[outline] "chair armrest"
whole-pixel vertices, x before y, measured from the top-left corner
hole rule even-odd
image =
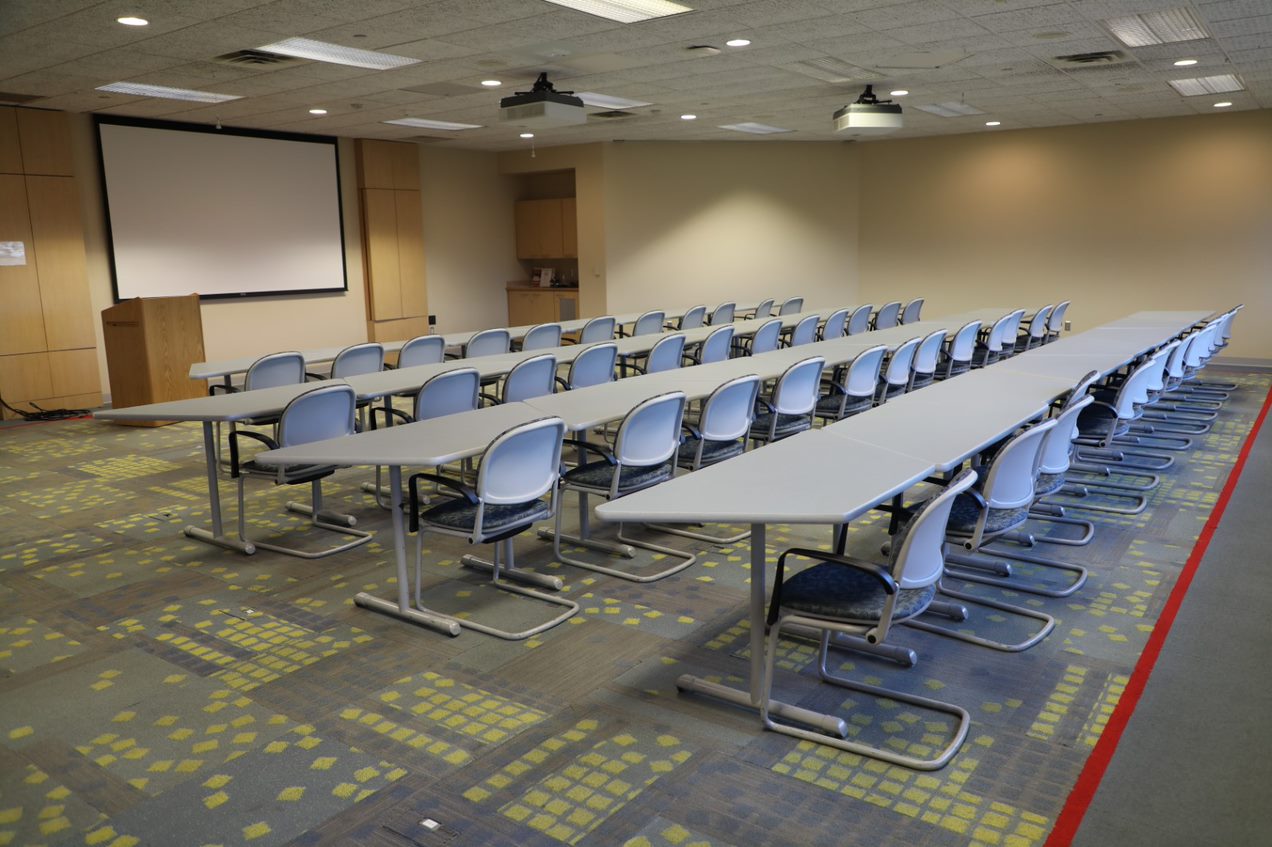
[[[475,491],[457,480],[439,474],[429,473],[417,473],[410,476],[408,480],[409,503],[409,531],[415,533],[419,531],[419,480],[426,480],[431,481],[457,492],[471,505],[477,505],[480,501]]]
[[[592,452],[597,454],[604,458],[608,464],[613,465],[618,464],[616,458],[611,450],[603,446],[585,441],[581,439],[571,438],[565,438],[562,443],[580,448],[586,452]]]
[[[379,406],[372,406],[370,409],[370,427],[372,430],[377,429],[376,420],[376,414],[378,413],[384,416],[386,420],[384,425],[389,426],[389,416],[400,419],[404,423],[410,423],[414,421],[414,417],[404,412],[394,408],[386,408]]]
[[[775,413],[775,408],[770,401],[762,397],[757,397],[756,404],[757,409],[762,406],[763,410],[771,414]]]
[[[781,595],[786,559],[791,554],[802,558],[822,560],[855,568],[875,578],[881,585],[886,593],[890,595],[896,594],[899,589],[894,578],[886,568],[876,563],[848,556],[810,548],[789,548],[778,557],[777,568],[767,622],[770,627],[777,621],[780,606]]]
[[[486,401],[486,405],[498,405],[501,401],[495,396],[484,392],[480,392],[479,397],[482,401]]]
[[[215,396],[218,392],[225,393],[236,393],[241,390],[238,386],[226,385],[222,383],[210,384],[208,390],[208,396]]]
[[[305,372],[305,377],[306,381],[321,381],[329,379],[330,377],[315,373],[309,372]]]
[[[682,429],[691,439],[696,441],[703,439],[703,435],[699,427],[688,421],[682,421]],[[680,443],[685,443],[686,439],[682,438]]]
[[[238,478],[240,474],[240,451],[238,442],[239,438],[249,438],[263,443],[270,449],[276,449],[280,446],[275,440],[263,434],[249,430],[232,430],[229,435],[230,456],[231,464],[231,478]]]
[[[567,392],[570,388],[569,384],[563,377],[559,376],[555,376],[555,383],[559,386],[561,390],[566,390]]]

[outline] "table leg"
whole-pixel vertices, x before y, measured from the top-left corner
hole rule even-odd
[[[248,554],[255,553],[255,546],[250,542],[245,542],[235,537],[228,537],[224,535],[219,493],[218,462],[213,422],[203,421],[204,448],[212,526],[211,531],[200,527],[186,526],[183,533],[188,537],[228,549]]]
[[[459,623],[453,619],[414,609],[410,606],[409,579],[406,558],[406,546],[407,542],[402,507],[401,465],[389,465],[391,510],[398,598],[396,603],[364,592],[356,594],[353,602],[360,607],[390,615],[415,624],[422,625],[452,636],[457,636],[461,630]]]
[[[750,688],[748,692],[686,674],[677,679],[677,688],[714,697],[747,708],[758,709],[764,688],[765,665],[764,661],[766,584],[766,525],[756,522],[751,528],[751,585],[749,601],[750,633]],[[770,712],[785,719],[814,727],[822,732],[842,738],[847,737],[847,728],[843,719],[773,700],[769,705]]]

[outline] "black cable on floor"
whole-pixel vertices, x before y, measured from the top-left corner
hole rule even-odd
[[[14,407],[7,403],[0,394],[0,406],[18,415],[27,421],[36,422],[42,422],[55,421],[87,416],[90,412],[86,409],[67,409],[45,410],[33,402],[28,403],[36,410],[35,412],[25,411]]]

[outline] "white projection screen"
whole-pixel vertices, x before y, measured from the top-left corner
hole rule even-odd
[[[347,289],[335,138],[248,131],[99,117],[98,128],[116,299],[199,294],[203,299],[342,291]]]

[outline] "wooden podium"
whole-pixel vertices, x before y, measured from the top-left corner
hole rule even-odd
[[[113,409],[159,402],[200,397],[206,394],[205,383],[188,378],[189,366],[205,359],[199,297],[194,294],[184,297],[138,298],[122,302],[101,312]],[[163,422],[138,423],[134,425],[156,426]]]

